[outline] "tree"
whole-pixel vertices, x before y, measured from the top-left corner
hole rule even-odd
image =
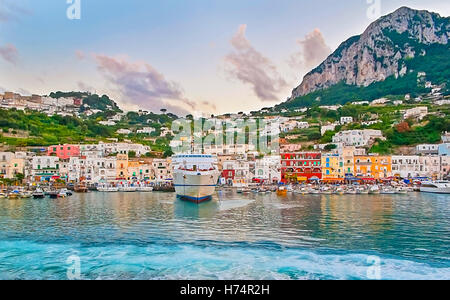
[[[335,144],[329,144],[327,145],[323,148],[327,151],[330,151],[336,149],[337,149],[337,145]]]
[[[128,156],[130,158],[136,158],[136,152],[134,151],[129,151]]]
[[[410,132],[411,130],[409,123],[405,121],[406,122],[399,123],[396,127],[397,131],[400,133]]]

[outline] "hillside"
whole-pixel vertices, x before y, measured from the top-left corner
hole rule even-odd
[[[418,11],[404,7],[391,14],[381,18],[370,25],[362,35],[353,37],[346,41],[319,66],[307,74],[299,87],[295,88],[289,101],[278,106],[292,108],[302,106],[309,106],[316,102],[323,104],[334,104],[357,100],[372,100],[389,95],[396,96],[403,96],[407,94],[417,95],[430,92],[429,88],[425,88],[427,82],[431,82],[435,86],[442,86],[444,95],[450,95],[450,47],[449,41],[450,35],[450,19],[425,11]]]
[[[104,111],[123,112],[119,107],[116,102],[111,99],[106,95],[100,96],[96,94],[92,94],[87,92],[63,92],[59,91],[50,94],[49,96],[53,98],[61,98],[63,97],[68,98],[72,97],[82,99],[84,105],[88,105],[90,109],[94,109]],[[84,111],[86,108],[82,107],[80,111]]]

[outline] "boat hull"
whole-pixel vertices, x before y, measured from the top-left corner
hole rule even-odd
[[[179,172],[174,172],[174,183],[175,191],[177,195],[180,199],[195,203],[200,203],[208,201],[212,199],[212,195],[214,194],[218,178],[218,172],[213,172],[193,174],[186,173],[182,171],[177,171]]]
[[[426,193],[443,194],[450,194],[450,188],[432,188],[422,187],[421,186],[420,191]]]

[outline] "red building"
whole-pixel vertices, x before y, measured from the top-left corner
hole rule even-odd
[[[309,181],[320,180],[322,177],[321,153],[305,152],[300,153],[285,153],[281,154],[281,172],[282,182],[287,183],[295,182],[299,183]]]
[[[71,157],[76,157],[80,156],[80,147],[75,145],[60,145],[56,146],[52,146],[48,147],[47,151],[47,155],[50,156],[56,156],[62,160],[68,159]]]
[[[79,107],[82,105],[82,99],[75,98],[74,101],[74,106]]]
[[[225,179],[226,184],[232,184],[235,177],[236,171],[233,169],[229,169],[231,170],[223,170],[221,174],[221,177]]]

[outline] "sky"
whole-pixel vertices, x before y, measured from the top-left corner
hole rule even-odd
[[[257,110],[285,101],[307,72],[318,65],[341,43],[350,37],[361,33],[378,17],[389,13],[402,6],[433,11],[445,16],[450,16],[450,2],[439,0],[348,0],[344,1],[330,0],[141,0],[0,0],[0,91],[12,91],[24,94],[48,94],[53,91],[85,91],[109,95],[125,110],[143,109],[158,112],[164,108],[181,116],[189,113],[218,114]]]

